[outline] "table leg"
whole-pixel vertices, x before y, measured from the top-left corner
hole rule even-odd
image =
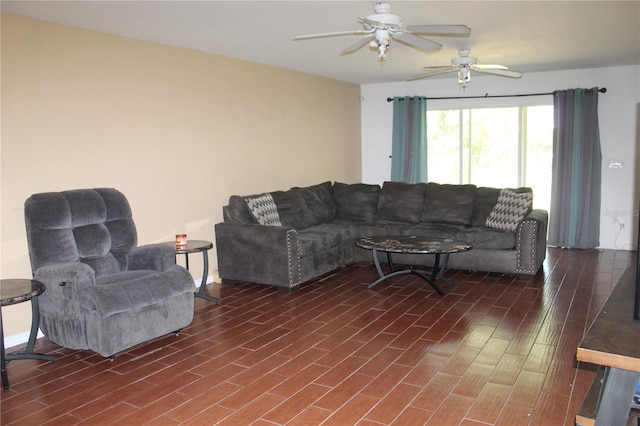
[[[444,256],[444,260],[440,269],[438,272],[438,278],[443,281],[452,286],[456,285],[452,281],[447,278],[444,277],[444,272],[446,271],[448,263],[449,257],[449,253],[445,253]]]
[[[10,386],[6,369],[6,361],[26,359],[36,359],[48,361],[53,361],[57,358],[52,355],[47,355],[34,352],[35,343],[37,335],[39,323],[39,305],[37,295],[31,298],[32,310],[32,323],[27,346],[24,353],[6,354],[5,351],[3,326],[1,309],[0,313],[0,363],[2,386],[4,390],[9,389]]]
[[[596,410],[596,425],[625,425],[629,415],[634,393],[640,377],[640,373],[610,367],[606,367]]]
[[[380,278],[382,278],[386,275],[383,272],[378,258],[377,251],[374,247],[372,250],[372,252],[374,264],[378,273]],[[387,254],[389,261],[390,259],[390,255],[388,251]]]
[[[208,273],[208,255],[207,250],[203,250],[203,260],[204,266],[203,275],[199,289],[195,294],[195,296],[201,298],[218,303],[219,302],[219,298],[211,296],[205,294],[205,290]]]
[[[32,315],[32,321],[30,333],[27,346],[25,352],[19,353],[5,354],[5,360],[34,359],[49,361],[53,361],[57,358],[53,355],[47,355],[34,352],[35,343],[37,336],[39,325],[39,307],[38,296],[31,297]]]
[[[2,320],[2,314],[0,309],[0,351],[1,349],[0,355],[1,359],[0,360],[0,370],[2,385],[3,389],[9,389],[9,383],[6,368],[5,352],[4,341],[3,329]]]
[[[392,259],[392,257],[391,252],[386,252],[387,254],[387,258],[389,267],[391,272],[392,272],[395,270],[394,265]]]
[[[407,274],[414,274],[419,276],[432,286],[440,295],[445,295],[444,291],[435,283],[439,275],[439,263],[440,255],[436,253],[435,263],[430,277],[423,271],[411,269],[398,270],[394,270],[390,252],[387,252],[388,260],[391,267],[391,272],[385,275],[382,270],[377,254],[377,250],[373,247],[372,251],[374,264],[378,273],[379,278],[367,286],[368,288],[372,288],[381,282],[398,275]]]
[[[436,284],[436,281],[440,275],[440,254],[436,252],[435,257],[434,264],[433,268],[431,272],[431,277],[427,276],[425,272],[417,270],[412,270],[414,274],[418,275],[430,284],[441,296],[445,294],[443,290]]]

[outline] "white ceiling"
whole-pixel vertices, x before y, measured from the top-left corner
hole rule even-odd
[[[428,37],[444,45],[439,51],[427,53],[397,42],[392,42],[385,63],[378,62],[377,52],[366,46],[353,54],[341,56],[340,52],[360,36],[353,35],[300,41],[291,40],[296,35],[314,33],[361,29],[356,17],[372,14],[375,1],[41,1],[1,1],[1,10],[5,12],[126,37],[197,50],[360,84],[400,81],[420,72],[424,66],[448,65],[460,47],[468,47],[480,63],[506,65],[511,69],[526,72],[546,71],[640,64],[640,1],[402,1],[391,1],[393,13],[401,16],[404,24],[465,24],[472,29],[470,37]]]

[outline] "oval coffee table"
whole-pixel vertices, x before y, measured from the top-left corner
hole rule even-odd
[[[365,249],[372,250],[373,259],[379,278],[370,284],[367,288],[371,288],[383,281],[392,277],[403,274],[416,274],[432,286],[440,295],[444,295],[443,290],[435,283],[438,278],[448,283],[453,284],[442,276],[447,263],[449,254],[467,251],[472,249],[472,245],[459,240],[430,238],[426,237],[390,235],[392,236],[363,237],[355,241],[356,246]],[[395,270],[391,257],[391,253],[422,254],[431,254],[435,255],[434,265],[431,271],[417,270],[412,268]],[[387,275],[383,273],[377,254],[378,251],[387,253],[387,257],[391,271]],[[440,257],[443,253],[445,257],[444,262],[440,264]]]

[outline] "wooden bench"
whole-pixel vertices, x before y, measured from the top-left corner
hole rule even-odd
[[[601,365],[576,417],[576,424],[585,426],[598,425],[616,426],[626,424],[634,395],[640,376],[640,321],[634,320],[635,265],[626,270],[577,349],[577,360]]]

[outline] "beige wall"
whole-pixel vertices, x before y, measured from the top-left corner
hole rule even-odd
[[[221,209],[231,194],[247,194],[319,183],[326,180],[353,182],[361,180],[360,115],[359,86],[314,76],[193,51],[121,38],[4,14],[1,23],[1,101],[1,278],[31,277],[24,227],[23,203],[31,193],[79,188],[114,187],[125,193],[131,204],[141,244],[171,240],[176,232],[187,232],[190,238],[214,240],[213,224],[222,220]],[[5,335],[10,336],[28,331],[30,320],[29,303],[3,308]],[[191,269],[195,279],[201,275],[202,263],[192,256]],[[210,252],[211,270],[217,267],[215,248]]]

